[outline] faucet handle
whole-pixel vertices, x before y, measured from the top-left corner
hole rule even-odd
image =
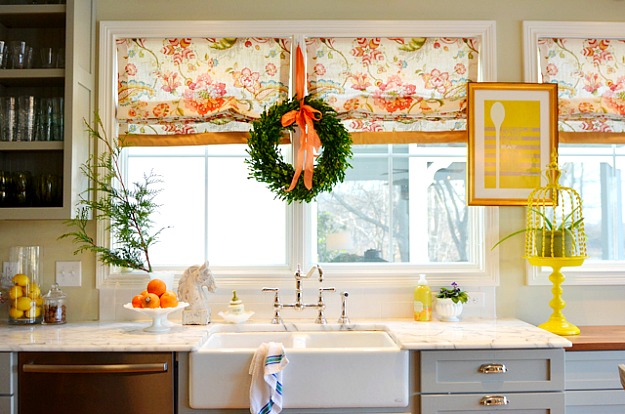
[[[273,304],[274,311],[274,315],[271,322],[273,324],[280,324],[284,322],[281,317],[280,312],[283,306],[280,301],[279,294],[279,288],[275,288],[263,287],[262,290],[264,292],[275,292]]]
[[[318,312],[318,316],[314,323],[325,324],[327,323],[324,312],[326,306],[323,300],[323,293],[326,292],[334,292],[337,290],[333,287],[325,288],[321,287],[320,289],[319,287],[319,294],[317,306]]]

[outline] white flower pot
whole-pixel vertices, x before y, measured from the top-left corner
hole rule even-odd
[[[437,298],[435,304],[435,312],[439,320],[444,321],[455,322],[459,321],[459,317],[461,314],[463,309],[463,305],[461,302],[455,303],[451,299],[447,298]]]

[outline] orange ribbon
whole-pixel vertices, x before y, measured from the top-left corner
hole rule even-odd
[[[295,165],[295,173],[289,188],[285,191],[292,191],[295,187],[303,169],[304,171],[304,182],[305,186],[309,191],[312,187],[314,160],[319,154],[321,143],[320,139],[314,128],[314,121],[319,121],[321,118],[321,112],[308,105],[304,104],[305,71],[303,53],[298,45],[296,59],[296,96],[299,101],[300,106],[299,110],[290,111],[284,114],[281,119],[281,123],[284,128],[296,122],[300,129],[300,144]]]

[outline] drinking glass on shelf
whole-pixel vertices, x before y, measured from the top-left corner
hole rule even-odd
[[[36,177],[34,181],[34,189],[36,204],[40,206],[47,207],[57,205],[59,198],[59,177],[53,174],[43,174]]]
[[[64,101],[63,97],[53,97],[52,100],[52,113],[51,111],[52,121],[51,140],[56,141],[63,141],[64,137]]]
[[[22,69],[26,68],[28,55],[28,50],[26,42],[19,40],[14,41],[10,41],[9,45],[7,68],[14,69]]]
[[[11,173],[9,172],[0,170],[0,207],[9,206],[10,204],[10,199]]]
[[[15,141],[17,138],[17,115],[16,110],[17,102],[14,96],[0,97],[0,124],[3,128],[0,128],[0,141]]]
[[[51,68],[55,67],[57,63],[56,60],[57,58],[53,48],[49,47],[44,47],[40,49],[41,65],[42,68]]]
[[[36,104],[36,100],[34,96],[19,96],[17,104],[17,141],[34,141],[35,135],[35,124]]]
[[[11,198],[16,206],[27,206],[31,203],[32,199],[32,176],[30,172],[26,171],[17,171],[12,174],[12,187],[11,185],[12,191]]]
[[[6,62],[5,56],[6,52],[5,42],[1,40],[0,41],[0,68],[5,68]]]
[[[38,100],[39,102],[37,107],[36,126],[36,141],[50,141],[52,134],[52,99],[43,97]]]
[[[59,48],[57,53],[56,54],[56,67],[59,68],[65,68],[65,49],[63,48]]]

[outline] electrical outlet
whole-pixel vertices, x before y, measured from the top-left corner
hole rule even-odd
[[[484,308],[485,306],[485,296],[486,296],[484,292],[467,292],[469,298],[466,305],[476,308]]]
[[[56,282],[62,287],[81,287],[81,261],[69,261],[65,262],[57,261],[56,264]]]

